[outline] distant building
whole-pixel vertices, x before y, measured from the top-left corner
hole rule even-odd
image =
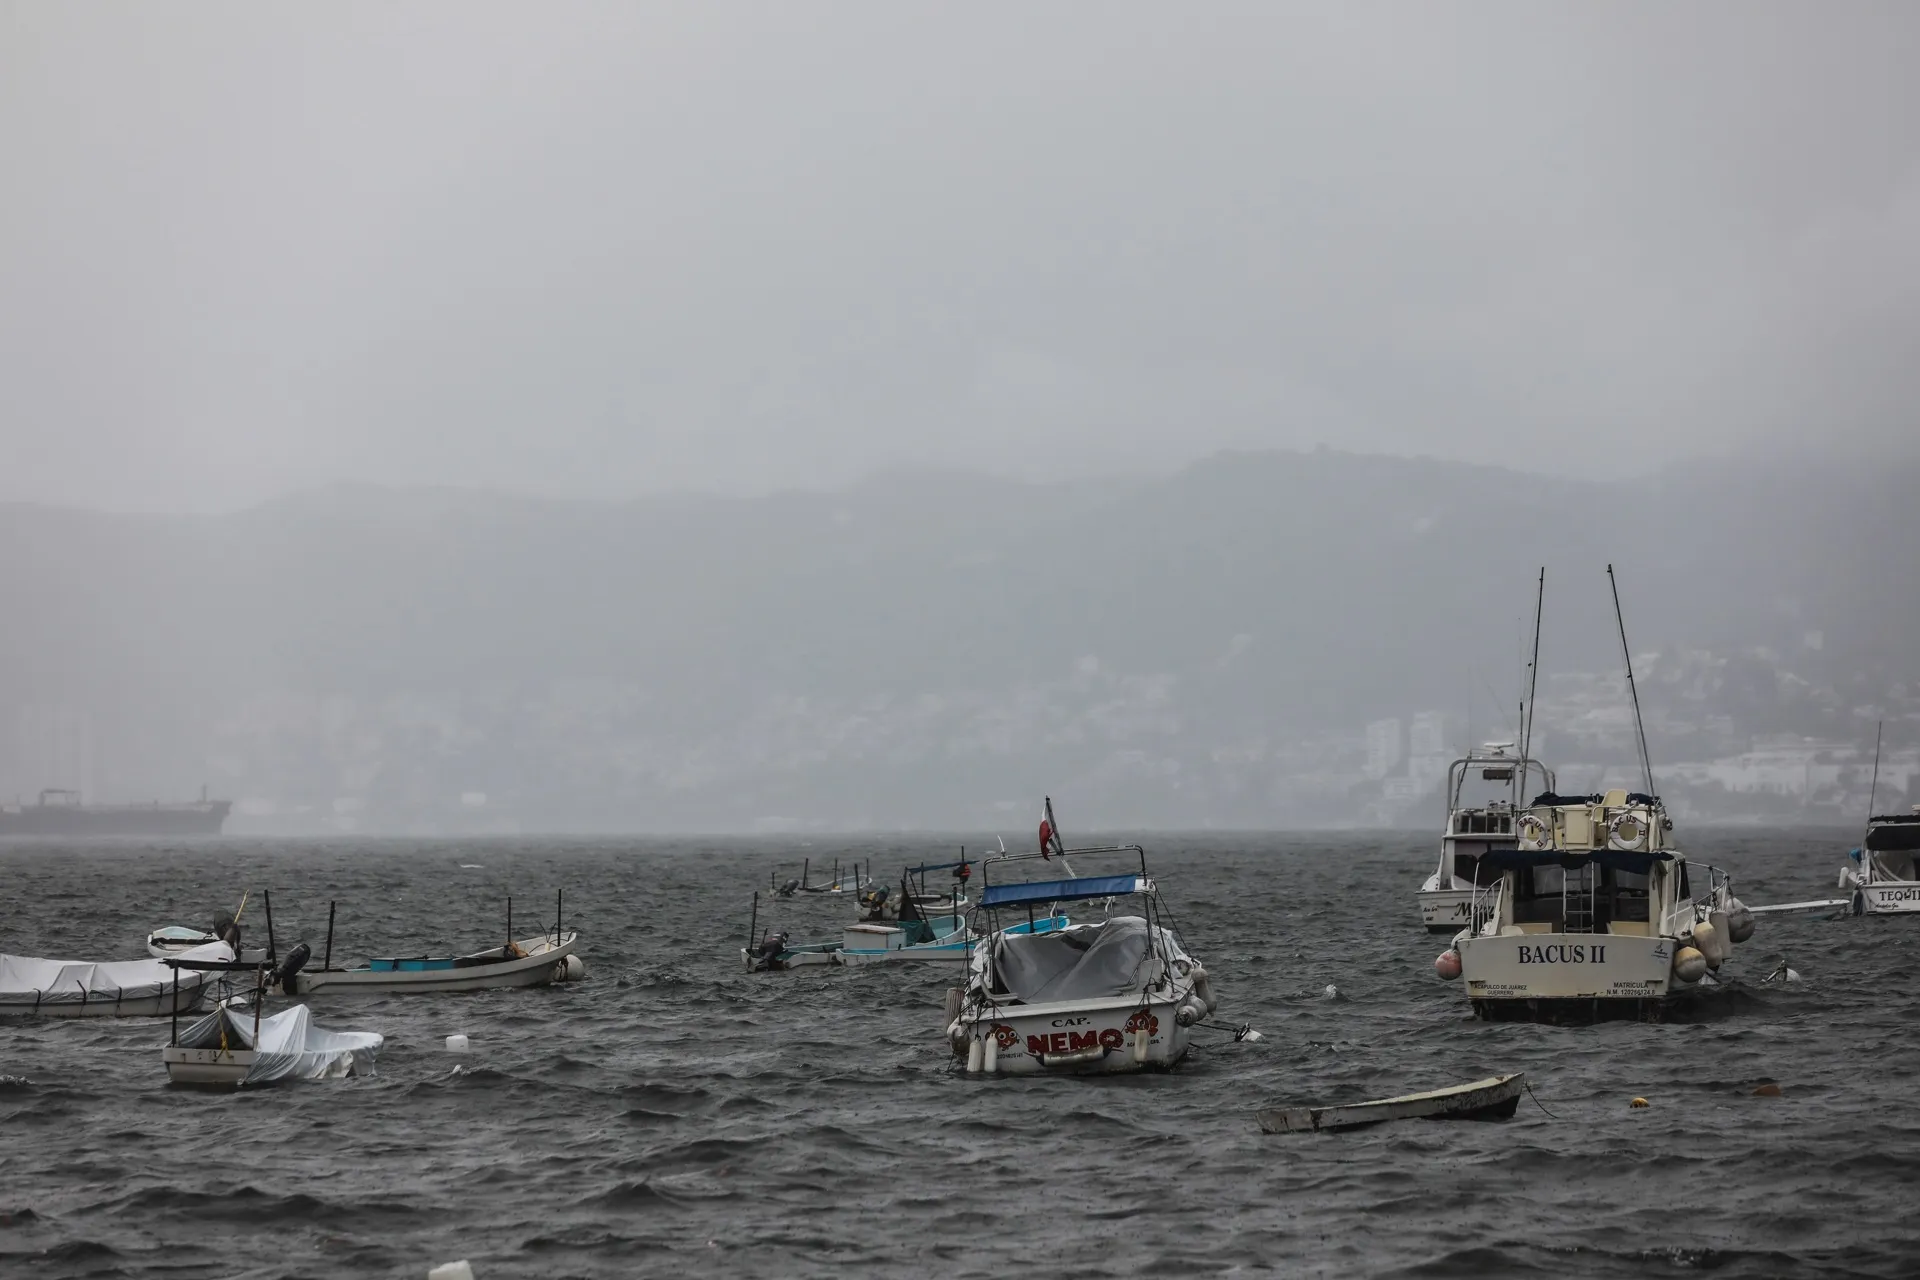
[[[1408,734],[1408,753],[1413,758],[1450,756],[1446,742],[1446,716],[1444,712],[1426,711],[1414,716],[1410,724]]]
[[[1366,728],[1366,774],[1371,779],[1384,779],[1396,769],[1402,758],[1401,721],[1397,718],[1388,718],[1369,723]]]

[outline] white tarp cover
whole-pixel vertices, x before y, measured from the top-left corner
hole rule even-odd
[[[1149,944],[1149,926],[1141,916],[1118,916],[1102,922],[1078,925],[1046,933],[1002,933],[995,942],[994,971],[1000,985],[1022,1002],[1031,1003],[1098,998],[1134,994],[1142,989]],[[1183,955],[1165,929],[1155,929],[1166,959]]]
[[[109,1002],[162,997],[174,987],[174,969],[157,958],[118,962],[86,962],[0,954],[0,1005]],[[232,962],[234,953],[224,942],[215,942],[179,953],[176,959]],[[182,968],[179,973],[179,989],[186,993],[221,974]]]
[[[243,1083],[256,1084],[289,1079],[314,1080],[373,1074],[374,1059],[384,1040],[380,1034],[368,1032],[331,1032],[312,1025],[308,1006],[297,1005],[259,1021],[258,1043],[254,1043],[254,1024],[251,1009],[231,1010],[224,1004],[179,1033],[178,1045],[194,1048],[217,1048],[221,1042],[223,1019],[229,1047],[256,1049],[256,1058]]]

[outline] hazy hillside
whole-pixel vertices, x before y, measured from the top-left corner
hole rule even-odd
[[[1340,820],[1345,792],[1276,782],[1355,746],[1367,721],[1438,707],[1485,737],[1516,700],[1537,568],[1548,565],[1543,672],[1616,672],[1619,654],[1603,565],[1616,564],[1635,653],[1661,651],[1648,673],[1656,755],[1718,748],[1711,736],[1854,732],[1915,677],[1914,474],[1853,475],[1758,464],[1704,466],[1646,481],[1605,483],[1446,463],[1325,453],[1221,455],[1164,479],[1048,486],[935,473],[885,476],[844,492],[587,504],[463,492],[330,488],[222,517],[121,516],[22,506],[0,508],[0,729],[0,795],[75,784],[106,798],[213,790],[247,799],[263,825],[635,827],[867,822],[1021,826],[1043,788],[1103,822]],[[1685,652],[1710,655],[1711,679],[1675,663]]]

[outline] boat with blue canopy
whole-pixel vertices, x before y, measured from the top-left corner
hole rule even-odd
[[[967,985],[949,990],[946,1033],[950,1048],[972,1075],[1105,1074],[1171,1067],[1188,1053],[1191,1028],[1218,1007],[1207,972],[1185,949],[1168,917],[1140,845],[1064,849],[1052,832],[1050,810],[1042,831],[1042,852],[1005,854],[983,861],[981,895]],[[1070,874],[1060,878],[990,882],[994,875],[1037,860],[1055,861]],[[1068,859],[1131,862],[1126,871],[1094,875],[1075,875]],[[1044,922],[1060,918],[1069,903],[1097,910],[1099,918],[1047,927]]]

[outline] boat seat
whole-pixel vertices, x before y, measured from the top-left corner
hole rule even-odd
[[[1614,920],[1608,923],[1607,930],[1610,934],[1638,936],[1650,936],[1649,926],[1646,921]]]

